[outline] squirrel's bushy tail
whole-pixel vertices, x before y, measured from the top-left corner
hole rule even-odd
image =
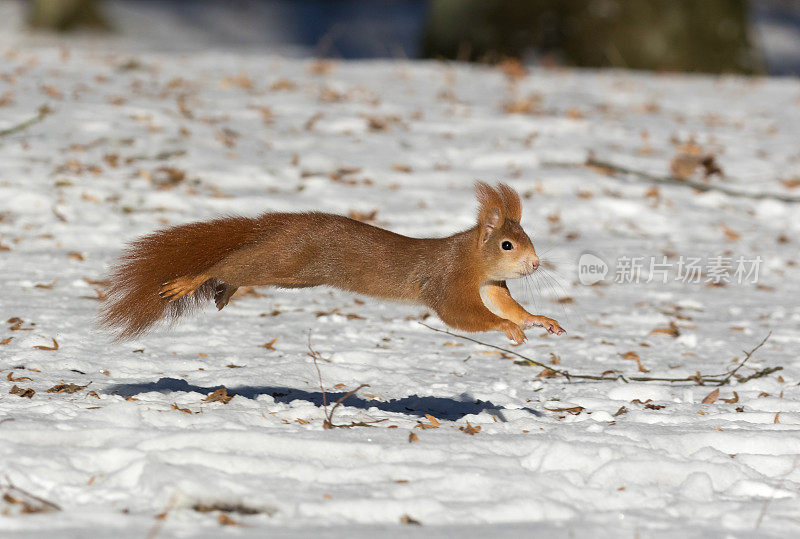
[[[126,340],[141,335],[162,319],[174,320],[212,298],[217,284],[215,278],[207,281],[197,289],[193,295],[187,295],[175,301],[169,302],[159,296],[160,287],[166,282],[184,276],[197,276],[239,248],[254,240],[257,232],[257,219],[233,216],[205,222],[190,223],[167,228],[139,238],[129,244],[111,271],[109,296],[100,311],[99,324],[113,331],[119,340]]]

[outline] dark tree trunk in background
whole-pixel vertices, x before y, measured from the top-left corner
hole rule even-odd
[[[29,0],[29,14],[28,21],[31,27],[57,31],[68,31],[80,28],[108,29],[109,25],[101,13],[96,0]]]
[[[508,56],[520,58],[536,57],[545,62],[586,67],[609,67],[677,71],[756,73],[763,71],[759,57],[748,35],[748,9],[746,0],[654,0],[642,1],[606,0],[432,0],[424,47],[425,57],[493,61]]]

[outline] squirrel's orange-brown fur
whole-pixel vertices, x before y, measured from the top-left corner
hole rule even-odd
[[[501,183],[496,189],[478,181],[476,191],[479,204],[478,222],[474,227],[448,237],[428,239],[407,237],[342,216],[320,213],[268,213],[252,218],[234,216],[170,227],[135,240],[128,247],[110,274],[111,290],[101,313],[101,323],[125,339],[141,335],[162,319],[175,319],[212,298],[221,310],[239,286],[309,287],[323,285],[381,298],[413,302],[431,307],[448,326],[468,331],[500,330],[517,343],[526,340],[522,329],[539,325],[554,333],[564,332],[555,320],[527,313],[510,295],[504,279],[522,277],[537,269],[539,264],[533,245],[519,224],[521,205],[516,191]]]

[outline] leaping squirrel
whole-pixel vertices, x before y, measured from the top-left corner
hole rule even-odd
[[[517,344],[527,340],[523,330],[537,325],[556,335],[565,332],[555,319],[531,314],[513,299],[504,280],[524,277],[536,271],[540,263],[531,240],[520,225],[521,203],[517,192],[501,182],[496,188],[477,181],[475,187],[479,208],[476,226],[444,238],[411,238],[342,216],[317,212],[301,213],[266,213],[254,218],[236,216],[175,226],[142,237],[129,244],[110,274],[111,289],[101,312],[101,324],[115,331],[119,339],[129,339],[145,333],[157,322],[166,318],[174,319],[212,298],[221,311],[239,286],[269,286],[297,288],[325,285],[365,295],[425,305],[437,313],[443,322],[453,328],[471,332],[499,330]]]

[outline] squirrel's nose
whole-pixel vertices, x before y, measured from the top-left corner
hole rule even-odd
[[[538,269],[540,265],[540,261],[538,257],[539,256],[533,255],[532,257],[528,259],[528,265],[530,269],[530,271],[534,271]]]

